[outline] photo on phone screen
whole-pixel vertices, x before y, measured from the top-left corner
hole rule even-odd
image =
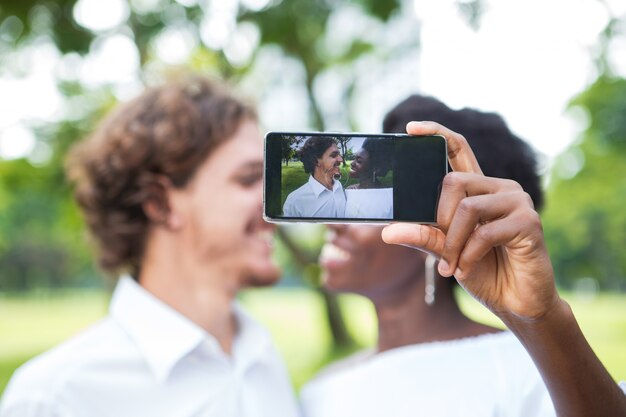
[[[393,221],[432,223],[436,222],[436,210],[442,181],[447,172],[447,155],[445,138],[438,136],[415,136],[392,134],[362,134],[271,132],[266,135],[265,148],[264,215],[268,221],[350,222],[387,223]]]

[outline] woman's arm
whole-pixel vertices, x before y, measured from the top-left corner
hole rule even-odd
[[[438,269],[441,276],[454,276],[463,288],[503,320],[526,348],[543,377],[559,416],[626,416],[626,398],[588,345],[568,305],[559,296],[555,286],[552,265],[546,249],[541,222],[529,196],[514,181],[492,178],[483,176],[477,161],[466,140],[460,135],[433,122],[411,123],[407,127],[407,133],[417,135],[440,134],[447,138],[449,162],[455,172],[448,174],[444,180],[437,215],[437,227],[404,223],[390,225],[383,230],[383,239],[388,243],[407,245],[432,253],[440,259]]]
[[[499,316],[507,326],[518,338],[528,351],[540,372],[549,391],[558,415],[563,416],[626,416],[626,396],[614,381],[592,350],[579,327],[570,307],[565,301],[561,300],[542,317],[534,320],[524,320],[523,318],[501,314]]]

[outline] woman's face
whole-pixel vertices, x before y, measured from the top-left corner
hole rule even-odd
[[[317,158],[317,163],[315,168],[315,172],[314,176],[318,178],[333,178],[340,175],[340,165],[343,161],[338,148],[336,144],[332,144],[329,148],[326,149],[321,158]]]
[[[180,243],[193,258],[193,264],[206,265],[208,271],[217,269],[225,276],[238,276],[237,286],[273,284],[279,277],[279,271],[270,258],[273,227],[262,220],[263,141],[255,122],[246,119],[240,126],[233,136],[217,148],[199,168],[189,183],[182,189],[174,189],[171,195],[171,202],[180,222]]]
[[[354,159],[350,166],[350,170],[349,175],[352,178],[367,178],[371,177],[370,162],[369,152],[365,149],[361,148],[356,154]]]
[[[320,256],[320,264],[323,270],[322,280],[325,287],[330,290],[338,292],[351,292],[363,295],[375,301],[394,298],[416,285],[418,278],[423,275],[425,255],[417,250],[401,246],[385,244],[382,240],[381,233],[383,226],[361,225],[330,225],[326,241]]]

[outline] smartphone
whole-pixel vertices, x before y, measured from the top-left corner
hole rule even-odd
[[[413,222],[431,224],[436,223],[437,206],[443,179],[448,170],[447,145],[444,136],[414,136],[403,134],[374,134],[318,132],[270,132],[265,135],[264,182],[264,217],[268,222],[366,223]]]

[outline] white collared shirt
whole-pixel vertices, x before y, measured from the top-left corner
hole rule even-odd
[[[393,219],[393,188],[374,188],[370,189],[346,189],[346,200],[345,218],[358,218],[381,219]]]
[[[398,417],[421,416],[454,417],[477,416],[524,417],[554,417],[555,413],[548,390],[527,351],[510,331],[455,340],[409,345],[374,354],[361,353],[329,367],[301,389],[301,403],[305,417],[338,417],[351,416],[368,417],[391,416]]]
[[[117,417],[204,416],[227,417],[296,416],[298,412],[293,392],[284,366],[277,354],[266,331],[235,304],[235,312],[239,327],[230,358],[223,352],[216,339],[182,315],[152,295],[129,277],[120,280],[112,299],[109,316],[56,348],[30,361],[15,372],[5,392],[0,407],[0,417]]]
[[[332,191],[328,189],[319,182],[312,176],[310,176],[308,182],[289,194],[283,206],[283,215],[287,217],[339,218],[343,217],[345,212],[346,198],[342,185],[339,180],[334,180]]]

